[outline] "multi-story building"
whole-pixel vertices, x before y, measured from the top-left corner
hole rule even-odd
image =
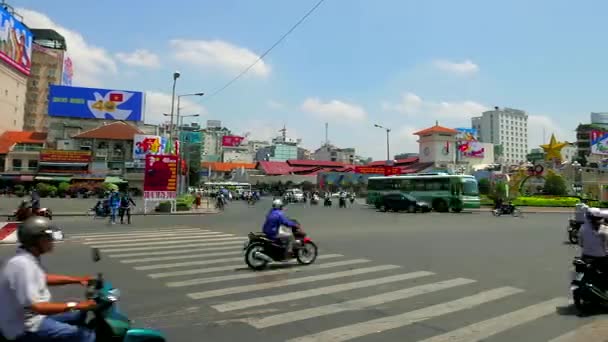
[[[322,146],[313,153],[314,160],[331,161],[341,162],[347,164],[355,164],[356,155],[355,148],[337,148],[336,146],[329,144],[325,144]]]
[[[302,147],[298,147],[298,155],[297,159],[300,160],[310,160],[312,159],[312,155],[311,151],[307,149]]]
[[[32,50],[32,64],[30,77],[27,83],[27,89],[23,129],[27,131],[47,131],[49,125],[47,112],[48,106],[48,93],[50,84],[62,84],[63,75],[64,57],[66,46],[64,37],[55,31],[47,29],[33,29],[34,42]]]
[[[222,146],[222,139],[224,136],[231,135],[230,130],[224,127],[208,126],[208,127],[202,130],[202,137],[201,160],[208,162],[216,162],[221,160],[222,156],[223,147]],[[218,122],[215,120],[211,120],[209,121]]]
[[[484,112],[481,117],[472,117],[472,127],[478,131],[479,142],[490,143],[499,146],[502,155],[497,158],[499,163],[506,164],[518,164],[526,161],[526,156],[528,152],[528,116],[524,111],[515,109],[495,107],[494,110]]]
[[[0,58],[0,112],[2,115],[0,122],[0,133],[7,131],[21,131],[23,127],[23,122],[27,84],[27,80],[30,73],[31,57],[32,33],[21,21],[19,15],[14,12],[12,8],[3,2],[0,8],[0,17],[8,17],[2,31],[0,31]]]

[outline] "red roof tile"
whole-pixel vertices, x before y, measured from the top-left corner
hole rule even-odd
[[[424,135],[436,133],[452,134],[455,135],[459,133],[457,130],[437,125],[434,126],[414,133],[412,134],[415,135]]]
[[[395,160],[394,163],[395,166],[405,166],[410,164],[417,163],[419,159],[418,157],[409,157],[411,158],[399,159]],[[386,165],[386,161],[374,161],[372,162],[365,165],[366,166],[382,166]]]
[[[136,127],[121,121],[117,121],[109,124],[100,126],[73,136],[73,138],[96,139],[121,140],[132,140],[135,134],[144,134],[140,129]]]
[[[4,154],[8,153],[13,146],[18,143],[35,143],[42,144],[46,142],[47,134],[43,132],[23,131],[5,131],[0,137],[0,154]]]
[[[287,163],[291,166],[311,166],[332,167],[340,167],[345,166],[345,163],[332,161],[309,160],[288,160]]]
[[[291,173],[292,167],[285,162],[267,161],[259,161],[258,164],[258,168],[261,168],[264,173],[268,175],[287,175]]]

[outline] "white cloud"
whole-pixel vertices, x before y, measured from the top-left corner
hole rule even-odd
[[[440,70],[456,74],[465,75],[469,75],[476,74],[479,70],[479,66],[471,61],[470,60],[466,60],[462,62],[455,62],[447,60],[437,60],[433,62],[434,66]]]
[[[175,58],[180,61],[209,68],[217,68],[225,72],[236,73],[240,72],[256,61],[260,56],[248,49],[241,47],[219,40],[192,40],[174,39],[170,43]],[[261,59],[248,73],[261,77],[265,77],[269,75],[271,71],[270,66]]]
[[[574,129],[565,129],[562,127],[555,121],[551,118],[545,115],[529,115],[528,120],[528,144],[529,149],[538,148],[539,145],[548,143],[552,133],[556,135],[555,136],[558,141],[565,141],[574,142],[576,139]]]
[[[366,119],[367,115],[366,111],[360,106],[336,100],[332,100],[324,103],[317,98],[308,98],[301,104],[301,109],[306,112],[311,113],[324,120],[345,122],[354,121],[362,121]]]
[[[285,108],[285,105],[283,103],[273,100],[268,100],[267,103],[266,103],[269,108],[274,109],[281,109]]]
[[[155,54],[147,50],[143,49],[138,49],[130,53],[120,52],[115,54],[116,59],[125,64],[138,67],[155,68],[160,67],[160,58]]]
[[[454,121],[461,122],[467,119],[467,126],[470,125],[470,117],[478,115],[487,110],[488,108],[482,104],[472,101],[450,102],[445,101],[435,102],[423,100],[420,96],[409,92],[403,94],[400,103],[394,103],[386,102],[382,103],[382,108],[386,111],[398,112],[410,118],[415,119],[423,118],[431,123],[437,120],[444,120],[450,122]]]
[[[146,91],[145,118],[145,123],[156,124],[170,121],[170,117],[165,117],[163,113],[171,113],[171,94],[152,91]],[[181,99],[180,103],[181,111],[180,109],[181,114],[189,115],[192,114],[199,114],[203,116],[207,115],[207,111],[205,107],[195,102],[185,99]],[[193,122],[199,122],[203,121],[200,117],[196,118],[184,119],[184,123]],[[177,111],[177,98],[176,100],[174,114],[176,117]]]
[[[66,40],[68,48],[68,54],[73,61],[74,73],[73,81],[74,85],[83,86],[99,86],[103,84],[103,77],[109,73],[114,75],[117,71],[117,67],[115,62],[111,56],[105,49],[92,45],[86,41],[84,37],[79,33],[61,26],[53,21],[46,15],[36,11],[20,8],[16,11],[23,16],[25,24],[32,28],[43,28],[54,29],[63,36]]]

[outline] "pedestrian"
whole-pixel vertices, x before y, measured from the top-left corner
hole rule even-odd
[[[110,215],[110,219],[109,223],[112,224],[116,224],[116,216],[117,216],[121,201],[120,196],[117,190],[113,189],[110,193],[108,200],[111,212]]]
[[[195,205],[196,209],[200,209],[199,208],[201,205],[202,200],[201,196],[202,197],[200,192],[197,192],[196,194],[195,201]]]
[[[133,206],[137,206],[133,200],[126,191],[121,198],[120,204],[120,208],[119,213],[121,224],[124,224],[124,218],[125,212],[127,215],[127,223],[131,225],[131,213],[130,209],[131,203]]]

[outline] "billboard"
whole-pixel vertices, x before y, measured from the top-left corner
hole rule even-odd
[[[145,159],[144,192],[144,199],[176,199],[177,183],[177,169],[178,157],[174,155],[147,155]]]
[[[201,144],[202,142],[202,133],[199,131],[182,131],[181,130],[179,139],[182,143],[187,144]]]
[[[133,148],[133,159],[145,159],[146,155],[150,154],[155,155],[159,155],[164,153],[167,147],[168,138],[155,135],[147,135],[137,134],[134,135]]]
[[[457,136],[456,135],[458,150],[461,157],[474,158],[483,158],[485,153],[485,149],[482,144],[478,141],[477,134],[477,130],[472,128],[455,128],[459,132]]]
[[[50,85],[49,90],[49,101],[48,110],[49,116],[58,117],[72,117],[90,119],[102,119],[136,121],[142,121],[143,117],[143,92],[103,89],[64,86],[56,85]]]
[[[225,147],[233,147],[240,146],[241,143],[244,139],[244,137],[236,136],[223,136],[222,139],[222,146]]]
[[[590,137],[591,153],[594,154],[604,155],[608,155],[608,132],[606,132],[595,130],[590,131]]]
[[[388,176],[393,175],[397,175],[401,174],[401,170],[399,167],[385,166],[356,166],[354,172],[358,174],[362,174],[383,175]]]
[[[39,158],[40,162],[46,162],[69,163],[91,163],[92,155],[91,151],[75,150],[57,150],[45,149],[41,150]]]
[[[74,74],[73,69],[73,64],[71,59],[67,54],[64,54],[63,67],[62,74],[61,85],[67,86],[71,86],[72,85],[73,75]]]
[[[30,75],[31,61],[33,41],[33,35],[29,29],[12,15],[4,8],[0,6],[0,59],[13,67],[20,72],[28,76]]]

